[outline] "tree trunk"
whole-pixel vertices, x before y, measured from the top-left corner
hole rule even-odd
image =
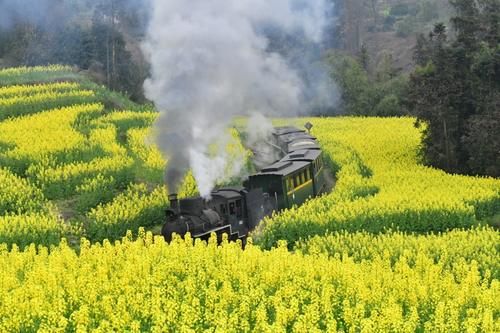
[[[451,164],[451,155],[448,135],[447,124],[446,119],[443,119],[443,127],[444,133],[445,147],[446,155],[447,169],[450,170]]]
[[[371,0],[371,5],[373,13],[374,25],[376,26],[378,22],[378,14],[377,10],[376,5],[377,0]]]

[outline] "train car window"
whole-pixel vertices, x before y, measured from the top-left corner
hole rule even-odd
[[[296,180],[297,186],[300,186],[301,185],[300,176],[298,175],[297,174],[295,178]]]
[[[243,214],[242,213],[242,202],[241,200],[237,200],[236,203],[236,214],[238,218],[241,218]]]
[[[220,204],[220,210],[221,214],[226,215],[227,211],[226,206],[225,204]]]
[[[309,169],[307,169],[304,171],[305,175],[305,180],[308,181],[309,181],[310,178],[309,173]]]
[[[291,178],[287,178],[287,186],[289,190],[293,190],[294,189],[293,180]]]
[[[301,172],[300,174],[301,184],[305,183],[305,176],[304,172]]]
[[[235,204],[234,202],[230,202],[229,205],[229,214],[231,215],[235,215]]]
[[[293,182],[294,188],[298,187],[299,186],[298,181],[298,177],[293,176],[295,177],[293,177]]]

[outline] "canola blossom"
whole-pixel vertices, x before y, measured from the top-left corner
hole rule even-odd
[[[461,262],[469,264],[475,261],[483,276],[490,275],[496,279],[500,279],[500,262],[498,258],[500,254],[500,233],[491,227],[482,226],[468,230],[461,230],[457,229],[449,232],[426,235],[410,235],[400,232],[393,232],[375,235],[367,232],[361,232],[351,233],[343,231],[323,236],[316,236],[311,239],[298,243],[295,250],[305,254],[318,255],[326,255],[330,257],[348,256],[357,262],[371,261],[379,257],[388,258],[394,264],[404,256],[410,265],[415,265],[418,256],[423,255],[443,264],[447,269],[452,270],[454,265]]]
[[[0,87],[3,86],[27,84],[47,82],[76,80],[81,79],[76,73],[73,73],[72,68],[68,66],[56,65],[51,65],[49,66],[21,67],[1,69],[0,72]]]
[[[41,111],[63,106],[78,104],[91,103],[96,101],[97,99],[94,92],[90,90],[68,90],[70,91],[55,92],[47,91],[32,95],[27,96],[23,95],[18,95],[13,97],[0,99],[0,119],[16,117],[29,114],[33,114]]]
[[[75,82],[56,82],[58,83],[45,84],[23,85],[16,85],[0,87],[0,98],[4,99],[6,98],[22,96],[29,96],[49,92],[55,92],[72,91],[76,90],[81,86]]]
[[[177,239],[170,245],[148,233],[135,241],[126,238],[121,242],[90,245],[88,241],[82,240],[79,254],[64,243],[50,249],[32,246],[25,251],[0,249],[0,264],[3,268],[0,289],[0,330],[4,332],[108,331],[195,332],[205,331],[218,332],[413,332],[418,331],[447,332],[496,332],[500,327],[498,298],[500,294],[500,282],[487,276],[482,277],[476,263],[457,262],[452,269],[420,252],[412,265],[404,255],[395,262],[383,257],[359,263],[347,256],[331,258],[307,256],[289,253],[285,244],[266,253],[250,243],[243,252],[239,243],[225,244],[220,247],[213,241],[208,244]]]

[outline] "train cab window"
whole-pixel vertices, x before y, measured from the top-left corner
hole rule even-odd
[[[240,218],[243,216],[242,204],[242,201],[241,200],[237,200],[236,203],[236,215],[239,219]]]
[[[230,202],[229,205],[229,215],[235,215],[236,211],[235,213],[235,204],[234,202]]]
[[[220,210],[221,214],[226,215],[227,213],[227,208],[226,204],[220,204]]]

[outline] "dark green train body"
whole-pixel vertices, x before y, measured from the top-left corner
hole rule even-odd
[[[279,127],[274,129],[273,142],[268,143],[279,151],[281,158],[270,165],[261,169],[258,173],[251,175],[242,188],[221,188],[212,192],[212,199],[207,201],[199,197],[186,199],[178,201],[176,194],[171,195],[171,208],[167,210],[167,221],[162,230],[163,235],[167,241],[171,240],[173,232],[182,235],[188,232],[195,238],[206,239],[211,233],[215,233],[220,237],[224,234],[228,234],[230,239],[244,239],[250,231],[254,229],[263,217],[271,215],[273,211],[285,209],[300,205],[310,198],[320,195],[327,192],[326,166],[324,162],[323,154],[316,139],[308,133],[293,127]]]
[[[276,144],[287,153],[282,159],[271,165],[263,169],[258,173],[250,176],[247,185],[249,189],[255,189],[262,188],[263,192],[268,193],[270,198],[273,199],[277,209],[291,208],[295,205],[299,205],[303,203],[308,199],[320,195],[326,191],[326,183],[324,175],[325,167],[322,151],[316,141],[316,139],[303,131],[289,127],[276,129],[274,136]]]

